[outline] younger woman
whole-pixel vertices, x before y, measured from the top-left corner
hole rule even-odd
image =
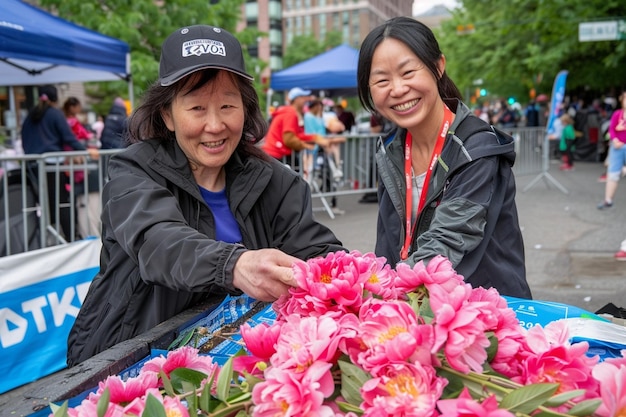
[[[530,298],[531,294],[525,275],[524,248],[515,201],[515,182],[511,168],[515,158],[513,138],[492,129],[489,125],[472,114],[461,101],[461,94],[446,72],[446,60],[431,30],[420,22],[408,17],[396,17],[374,29],[363,42],[360,51],[357,76],[359,98],[365,108],[388,119],[399,127],[380,139],[377,153],[379,210],[376,255],[386,257],[392,266],[399,262],[415,263],[429,260],[438,255],[446,256],[472,286],[494,287],[503,295]]]

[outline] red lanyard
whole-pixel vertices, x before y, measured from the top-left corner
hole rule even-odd
[[[406,210],[405,241],[400,255],[402,260],[407,259],[412,237],[417,221],[412,225],[413,198],[411,149],[412,147],[412,135],[407,131],[405,146],[405,171],[406,193]],[[444,103],[444,116],[440,132],[432,154],[431,161],[425,175],[424,182],[417,209],[417,214],[419,214],[425,205],[430,177],[441,152],[449,127],[454,119],[454,114]]]

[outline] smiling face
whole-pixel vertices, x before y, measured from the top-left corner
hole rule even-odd
[[[442,101],[439,95],[437,81],[434,75],[414,53],[402,42],[393,38],[387,38],[377,46],[372,57],[371,70],[369,80],[369,87],[372,101],[377,111],[383,116],[401,127],[406,128],[410,131],[424,124],[429,124],[433,114],[433,109],[442,108]],[[442,55],[437,64],[440,75],[445,70],[445,59]]]
[[[219,71],[217,76],[199,88],[192,91],[184,89],[176,95],[169,110],[162,113],[163,119],[168,129],[175,133],[176,140],[188,159],[198,184],[212,191],[218,191],[222,189],[225,183],[223,168],[237,147],[242,137],[245,116],[242,96],[234,79],[235,75],[225,71]],[[189,77],[200,77],[200,74],[193,74]],[[195,85],[192,80],[188,85]]]

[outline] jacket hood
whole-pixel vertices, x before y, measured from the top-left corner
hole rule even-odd
[[[512,166],[515,160],[515,153],[514,138],[509,134],[487,123],[475,116],[465,104],[455,98],[454,100],[444,100],[446,104],[454,111],[456,109],[455,118],[450,128],[449,132],[454,135],[453,139],[461,140],[465,149],[468,153],[472,160],[484,157],[500,155],[505,158]],[[478,132],[484,132],[484,134],[474,134]]]

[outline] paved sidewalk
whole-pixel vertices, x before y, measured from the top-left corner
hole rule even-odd
[[[517,177],[518,192],[517,199],[520,222],[525,241],[527,276],[534,298],[570,304],[593,312],[610,302],[621,307],[626,307],[626,263],[614,260],[613,255],[619,248],[620,242],[626,238],[626,179],[620,184],[613,208],[602,211],[595,208],[604,197],[604,184],[596,181],[603,171],[603,164],[595,162],[576,162],[574,171],[560,172],[558,161],[553,161],[548,172],[549,177],[542,176],[538,182],[536,175]],[[359,203],[360,195],[338,197],[338,206],[347,212],[333,220],[323,211],[316,211],[316,217],[331,228],[347,248],[368,252],[374,249],[377,208],[376,203]],[[567,190],[567,195],[549,180],[555,181]],[[314,200],[314,207],[321,207],[318,200]],[[524,192],[525,187],[532,183],[531,187]]]

